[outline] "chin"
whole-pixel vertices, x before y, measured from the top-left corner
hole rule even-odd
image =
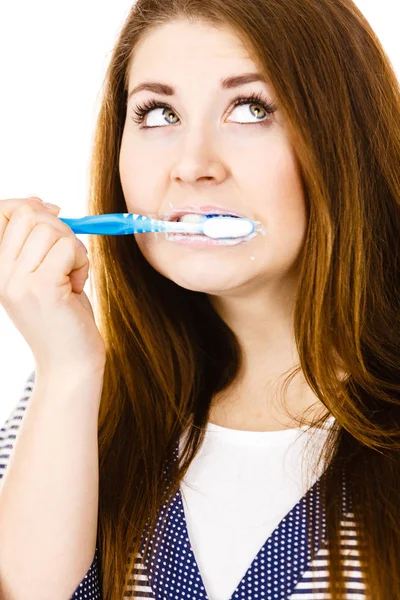
[[[205,282],[200,284],[198,281],[178,280],[170,278],[175,283],[181,287],[188,290],[192,291],[211,295],[220,296],[224,295],[231,288],[225,288],[221,286],[221,282],[207,283]]]
[[[246,282],[240,279],[237,273],[227,273],[226,270],[219,271],[215,268],[209,267],[203,270],[183,269],[172,269],[170,267],[159,271],[163,275],[181,287],[193,291],[215,295],[223,295],[228,292],[243,286]]]
[[[144,257],[155,270],[181,287],[193,291],[217,295],[245,286],[251,276],[249,266],[231,255],[227,255],[226,251],[218,252],[190,251],[180,248],[163,248],[162,253],[160,248],[153,248],[142,246],[140,249]]]

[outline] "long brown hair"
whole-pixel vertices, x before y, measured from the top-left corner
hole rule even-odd
[[[294,320],[295,337],[302,371],[309,386],[336,420],[325,445],[329,468],[325,498],[329,551],[329,573],[333,600],[343,586],[343,566],[340,561],[339,506],[341,479],[338,475],[345,467],[358,533],[366,549],[362,562],[369,597],[375,600],[400,600],[400,459],[399,455],[400,415],[400,261],[400,103],[398,82],[391,64],[371,26],[351,0],[137,0],[123,26],[108,67],[94,141],[89,214],[127,212],[117,167],[126,112],[128,76],[135,45],[153,30],[176,19],[197,20],[215,27],[232,27],[246,45],[271,86],[285,122],[297,160],[307,206],[308,228],[301,257]],[[240,368],[241,350],[233,332],[214,311],[206,294],[183,289],[154,270],[142,255],[132,236],[91,236],[89,243],[96,319],[107,348],[107,361],[99,419],[99,454],[100,484],[98,537],[101,562],[102,592],[104,600],[122,600],[134,556],[139,552],[141,536],[149,522],[153,528],[159,508],[176,491],[203,440],[212,397],[233,382]],[[173,472],[169,489],[162,475],[165,463],[184,431],[189,431],[180,467]],[[335,368],[338,358],[348,376],[339,382]]]

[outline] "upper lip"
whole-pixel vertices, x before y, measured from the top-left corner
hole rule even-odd
[[[245,218],[240,214],[230,208],[214,206],[192,206],[194,205],[177,209],[175,209],[165,215],[165,220],[170,221],[176,221],[184,215],[189,214],[227,214],[235,216],[241,218]]]

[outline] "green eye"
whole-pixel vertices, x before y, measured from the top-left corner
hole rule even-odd
[[[170,113],[175,114],[171,106],[164,103],[153,100],[151,100],[141,105],[137,105],[133,110],[134,116],[132,116],[132,121],[137,125],[141,124],[149,112],[155,109],[164,109],[163,117],[167,118],[166,114],[168,110]],[[239,97],[234,101],[233,108],[247,104],[256,105],[262,108],[267,115],[271,115],[278,109],[274,104],[270,103],[263,98],[262,94],[258,93],[247,97]],[[149,126],[143,125],[141,129],[151,129],[161,127],[159,126]],[[254,124],[264,124],[269,122],[269,119],[257,122],[254,122]],[[244,124],[252,124],[251,122]]]

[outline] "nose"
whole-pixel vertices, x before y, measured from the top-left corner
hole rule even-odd
[[[198,182],[213,183],[220,184],[226,177],[226,170],[220,161],[216,160],[204,160],[194,157],[185,156],[177,162],[171,172],[171,179],[176,182],[190,183],[192,184]]]
[[[225,168],[221,154],[215,147],[215,143],[210,136],[210,129],[202,122],[195,125],[197,126],[188,129],[184,138],[180,153],[176,160],[175,164],[171,171],[171,180],[189,183],[203,182],[208,183],[213,182],[219,184],[226,178],[227,169]]]

